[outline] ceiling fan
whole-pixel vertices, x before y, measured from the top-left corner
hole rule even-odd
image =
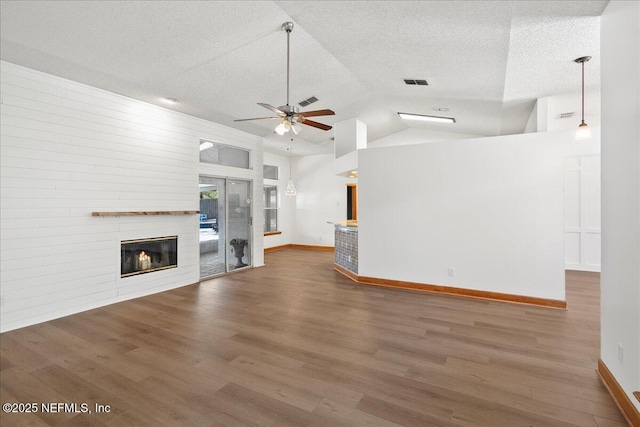
[[[327,131],[333,128],[331,126],[308,119],[310,117],[334,115],[334,111],[327,109],[304,112],[300,112],[296,106],[289,105],[290,67],[290,33],[292,32],[294,24],[291,22],[285,22],[281,28],[287,32],[287,103],[283,106],[277,107],[264,103],[257,104],[275,113],[277,116],[263,117],[233,120],[236,122],[267,119],[280,119],[281,121],[275,129],[275,132],[281,135],[292,130],[294,134],[298,134],[301,129],[300,124],[302,124]]]

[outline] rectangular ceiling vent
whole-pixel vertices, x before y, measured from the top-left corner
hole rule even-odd
[[[426,80],[422,79],[403,79],[406,85],[422,85],[427,86],[428,84],[428,82]]]
[[[574,112],[567,112],[559,114],[557,118],[560,119],[567,119],[573,117],[573,115],[576,113]]]
[[[299,105],[302,107],[305,107],[313,103],[318,101],[318,98],[314,96],[300,102],[299,101]]]

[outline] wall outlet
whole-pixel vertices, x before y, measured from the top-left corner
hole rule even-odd
[[[448,270],[448,276],[449,276],[453,277],[455,274],[454,268],[453,267],[449,267]]]
[[[351,262],[351,257],[352,256],[348,255],[348,262]]]
[[[623,363],[624,357],[624,349],[621,343],[618,343],[618,359],[621,364]]]

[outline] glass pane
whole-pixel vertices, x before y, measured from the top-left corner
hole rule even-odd
[[[265,209],[264,215],[265,221],[264,228],[264,232],[268,232],[277,231],[277,210],[275,209]]]
[[[250,182],[238,180],[228,179],[228,215],[227,234],[229,241],[227,248],[228,271],[249,266],[252,264],[251,256],[251,220],[250,211],[251,199]]]
[[[263,200],[265,209],[266,208],[277,208],[277,187],[275,186],[265,186],[263,192],[264,190],[264,196]]]
[[[226,272],[225,229],[225,179],[207,177],[201,176],[199,185],[200,207],[199,238],[200,244],[200,277],[208,277]]]
[[[263,165],[263,177],[264,179],[268,179],[277,180],[278,178],[278,166],[270,165]]]
[[[249,169],[250,167],[250,151],[222,144],[206,141],[201,141],[200,148],[200,162]]]

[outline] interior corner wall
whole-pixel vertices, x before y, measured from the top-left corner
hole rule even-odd
[[[295,198],[295,208],[294,217],[295,231],[292,243],[296,244],[320,246],[334,246],[334,237],[335,227],[327,221],[346,220],[347,216],[346,195],[346,183],[356,183],[358,180],[335,175],[334,157],[333,153],[324,155],[313,155],[293,158],[293,179],[298,192]]]
[[[563,224],[563,182],[564,144],[572,136],[566,133],[532,133],[528,134],[360,150],[359,166],[359,274],[363,276],[561,300],[565,300]],[[452,267],[454,276],[448,275]]]
[[[198,215],[182,215],[119,217],[92,217],[92,211],[147,211],[198,210],[198,147],[201,138],[253,149],[254,170],[246,172],[247,178],[262,181],[261,138],[216,124],[0,60],[1,88],[1,198],[0,213],[1,295],[0,328],[3,332],[120,301],[198,282],[199,276]],[[120,278],[120,242],[123,240],[178,235],[178,267],[125,278]],[[262,263],[262,252],[260,248],[254,261]]]
[[[536,103],[535,103],[531,112],[523,133],[529,133],[536,132],[538,131],[537,127],[538,123],[538,106],[539,100],[536,100]]]
[[[640,390],[640,124],[638,120],[640,113],[640,2],[610,1],[601,17],[602,136],[602,247],[601,302],[601,358],[635,405],[640,411],[640,403],[631,393]],[[623,350],[623,358],[619,358],[619,345]]]
[[[285,192],[289,178],[290,164],[290,157],[267,152],[264,152],[263,156],[265,165],[271,165],[278,166],[279,172],[278,180],[264,179],[264,185],[276,185],[278,189],[278,211],[277,215],[278,221],[278,230],[282,234],[264,236],[264,247],[267,248],[275,247],[289,244],[293,242],[295,226],[295,203],[296,199],[286,196]],[[257,227],[262,224],[256,224]]]

